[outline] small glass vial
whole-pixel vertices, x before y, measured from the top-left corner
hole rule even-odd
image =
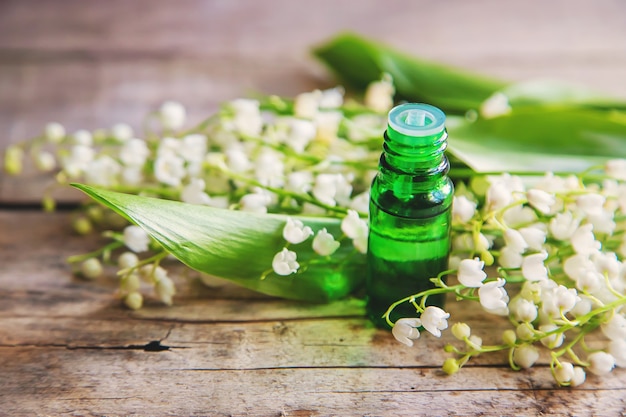
[[[437,108],[426,104],[411,103],[397,106],[389,112],[387,129],[384,135],[383,152],[380,159],[378,172],[372,183],[370,202],[370,228],[368,246],[367,303],[368,316],[378,327],[389,328],[382,316],[391,304],[407,296],[434,287],[429,279],[436,276],[447,268],[450,245],[451,206],[453,195],[453,185],[448,176],[449,164],[444,152],[447,145],[447,136],[444,113]],[[397,307],[390,318],[393,322],[399,318],[416,316],[415,308],[407,303]],[[443,294],[427,298],[428,305],[443,305]]]

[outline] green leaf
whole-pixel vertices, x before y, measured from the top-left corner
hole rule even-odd
[[[425,102],[441,108],[445,113],[463,113],[469,109],[478,108],[483,101],[496,91],[506,86],[506,82],[481,76],[440,64],[408,56],[384,45],[363,38],[354,34],[347,33],[340,35],[327,43],[314,49],[314,54],[326,64],[346,85],[363,91],[369,83],[380,79],[383,72],[392,75],[397,94],[395,98],[418,102]]]
[[[617,111],[608,111],[581,107],[559,106],[528,106],[513,110],[510,114],[490,119],[479,119],[473,122],[460,117],[448,117],[449,151],[476,172],[486,173],[507,172],[577,172],[602,163],[611,158],[626,158],[626,113]]]
[[[618,109],[626,109],[626,101],[618,98],[609,97],[582,86],[568,83],[556,80],[538,79],[510,84],[500,90],[508,99],[509,103],[513,109],[523,106],[542,105],[557,105],[577,107],[587,107],[597,109],[611,110]]]
[[[262,215],[214,208],[114,192],[80,184],[73,185],[80,190],[142,228],[173,255],[193,269],[229,280],[255,291],[284,298],[315,302],[326,302],[347,296],[363,284],[365,275],[365,256],[354,252],[354,248],[345,241],[338,251],[328,260],[321,258],[312,251],[310,241],[289,247],[298,254],[298,261],[302,266],[309,265],[303,272],[288,276],[278,276],[272,272],[264,279],[259,278],[272,268],[272,257],[286,245],[281,233],[288,216],[280,215]],[[299,217],[315,231],[325,228],[335,236],[341,235],[339,220],[330,218],[313,218]]]

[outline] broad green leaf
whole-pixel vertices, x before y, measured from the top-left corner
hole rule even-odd
[[[352,246],[344,242],[338,252],[328,259],[319,258],[311,249],[311,240],[289,247],[298,254],[298,260],[304,271],[288,276],[281,276],[271,273],[264,279],[259,278],[272,268],[272,257],[286,245],[281,233],[288,216],[280,215],[262,215],[214,208],[114,192],[76,183],[74,186],[142,228],[173,255],[193,269],[232,281],[240,285],[265,294],[291,299],[315,302],[326,302],[347,296],[362,285],[365,275],[365,256],[355,253]],[[336,237],[341,235],[339,220],[330,218],[313,218],[299,217],[315,231],[325,228]]]
[[[577,172],[602,163],[611,158],[626,158],[626,112],[598,110],[590,108],[555,106],[526,106],[513,111],[509,114],[491,119],[479,119],[472,123],[460,117],[448,117],[449,150],[452,154],[477,172]]]
[[[348,33],[338,36],[329,42],[314,49],[314,54],[324,62],[345,84],[362,91],[370,83],[379,79],[382,73],[389,73],[393,78],[397,93],[397,98],[418,102],[425,102],[436,106],[448,113],[463,113],[469,109],[478,108],[483,101],[496,91],[506,86],[505,82],[481,76],[440,64],[408,56],[384,45]]]
[[[598,109],[626,109],[626,101],[612,97],[608,97],[595,91],[582,86],[564,82],[558,80],[536,79],[508,85],[500,90],[508,99],[510,105],[514,109],[521,106],[544,105],[555,105],[588,107]]]

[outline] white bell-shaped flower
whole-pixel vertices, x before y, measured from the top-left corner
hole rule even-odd
[[[545,333],[550,333],[540,339],[540,342],[545,346],[551,349],[561,346],[563,342],[565,337],[563,332],[552,332],[558,329],[558,326],[552,323],[539,326],[538,330]]]
[[[457,276],[460,283],[466,287],[475,288],[482,286],[487,276],[483,269],[485,263],[478,258],[473,259],[463,259],[459,264]]]
[[[544,251],[539,253],[528,255],[524,257],[521,268],[522,270],[522,274],[526,280],[531,281],[544,281],[548,279],[548,271],[544,263],[548,256],[547,252]]]
[[[453,200],[452,209],[452,217],[453,221],[460,223],[466,223],[470,221],[474,215],[476,211],[477,204],[464,196],[454,196]]]
[[[166,153],[156,158],[154,166],[154,174],[157,180],[162,183],[174,187],[180,186],[181,180],[185,177],[186,173],[184,165],[184,160],[178,156],[170,153]]]
[[[158,115],[164,128],[169,129],[175,130],[180,128],[184,125],[186,117],[186,112],[185,108],[181,103],[174,101],[166,101],[160,106],[159,110]]]
[[[505,246],[500,249],[500,253],[498,258],[498,262],[502,267],[507,268],[519,268],[522,264],[523,259],[523,255],[514,248]]]
[[[549,226],[549,230],[552,235],[555,239],[562,240],[566,240],[570,239],[573,234],[576,230],[579,224],[579,220],[575,218],[571,211],[564,211],[566,212],[557,213],[550,221]]]
[[[293,244],[298,244],[303,242],[313,235],[314,233],[310,227],[303,224],[302,221],[296,219],[288,218],[286,223],[283,229],[283,236],[286,241]]]
[[[614,313],[612,317],[606,322],[601,325],[601,330],[605,336],[612,340],[626,340],[626,318],[622,314],[618,313]]]
[[[506,246],[520,253],[524,252],[528,246],[521,233],[517,230],[509,228],[510,229],[506,229],[503,235]]]
[[[356,239],[363,236],[367,236],[368,232],[368,228],[367,224],[364,220],[360,218],[358,213],[353,210],[348,210],[347,214],[344,218],[341,223],[341,229],[346,236],[352,239]]]
[[[570,386],[574,387],[580,385],[584,382],[586,378],[586,374],[584,369],[580,366],[576,366],[575,368],[574,366],[574,374],[570,382]]]
[[[626,180],[626,159],[613,159],[606,162],[605,166],[605,170],[606,174],[615,179],[620,180]]]
[[[47,140],[51,143],[57,144],[63,141],[66,136],[66,131],[64,126],[59,123],[51,122],[46,125],[44,131],[44,135]]]
[[[535,346],[529,345],[522,345],[514,349],[513,356],[513,360],[516,364],[525,369],[532,367],[534,363],[538,360],[539,356],[539,351]]]
[[[283,248],[282,251],[277,253],[274,257],[272,263],[272,268],[276,274],[284,276],[296,273],[299,267],[299,263],[297,261],[297,255],[295,252],[291,251],[286,248]]]
[[[414,342],[412,342],[420,337],[420,333],[418,329],[421,325],[421,322],[419,318],[401,318],[394,323],[392,330],[392,334],[396,340],[410,347],[413,346]]]
[[[614,357],[616,365],[622,368],[626,367],[626,339],[614,339],[616,340],[611,340],[608,346],[608,353]]]
[[[527,227],[519,229],[519,232],[523,238],[527,245],[529,249],[536,251],[541,251],[546,240],[546,231],[536,227]]]
[[[206,184],[204,180],[199,178],[194,178],[182,189],[181,194],[181,201],[190,204],[204,205],[208,205],[211,203],[211,199],[205,191]]]
[[[150,241],[148,234],[144,230],[138,226],[130,225],[125,228],[123,232],[123,239],[124,243],[128,248],[134,252],[138,253],[142,252],[147,251]]]
[[[448,325],[447,320],[451,315],[440,308],[435,306],[427,306],[422,314],[421,313],[420,319],[424,328],[430,333],[437,337],[441,337],[441,330],[447,329]]]
[[[327,256],[331,255],[340,247],[340,243],[334,239],[333,235],[327,232],[326,228],[322,228],[324,229],[319,230],[314,238],[312,243],[312,247],[315,252],[321,256]]]
[[[150,154],[150,151],[145,141],[141,139],[132,138],[127,141],[124,144],[120,149],[119,153],[119,157],[123,164],[128,167],[142,167],[146,162]]]
[[[173,301],[173,296],[175,295],[176,291],[173,281],[166,275],[162,275],[156,279],[155,288],[158,298],[165,304],[168,305],[172,305]]]
[[[111,127],[111,131],[110,133],[113,138],[120,142],[126,142],[134,137],[134,132],[133,128],[129,125],[125,123],[117,123]]]
[[[556,201],[554,195],[542,190],[536,189],[529,189],[526,194],[528,201],[530,205],[541,213],[546,214],[550,213],[551,207]]]
[[[480,303],[486,311],[499,315],[504,315],[508,314],[508,304],[509,298],[505,288],[504,287],[507,281],[502,278],[498,278],[495,280],[487,283],[480,287],[478,291]]]
[[[576,253],[581,254],[592,254],[598,252],[601,248],[601,243],[595,239],[595,236],[593,232],[593,224],[587,223],[577,228],[575,232],[571,235],[571,243]]]
[[[594,374],[599,376],[609,374],[615,366],[616,362],[614,357],[610,354],[603,351],[598,351],[590,354],[587,358],[589,364],[588,370]]]
[[[529,323],[534,321],[537,317],[538,311],[536,304],[531,301],[521,297],[517,297],[512,305],[516,319],[521,322],[525,322]]]
[[[603,195],[595,193],[589,193],[581,195],[576,198],[576,207],[587,215],[599,215],[602,213],[602,209],[606,199]]]
[[[573,364],[569,362],[561,361],[560,364],[554,367],[554,376],[556,380],[560,385],[564,385],[569,383],[574,376],[574,368]]]

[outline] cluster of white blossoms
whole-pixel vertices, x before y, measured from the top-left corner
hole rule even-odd
[[[449,313],[439,307],[428,306],[426,301],[431,293],[452,292],[458,300],[477,301],[486,313],[507,317],[513,327],[503,332],[502,344],[486,346],[478,335],[473,335],[468,323],[458,322],[451,327],[453,336],[464,343],[464,347],[447,346],[446,351],[456,354],[444,362],[443,371],[453,374],[472,357],[486,352],[509,351],[510,366],[515,369],[532,367],[540,358],[541,348],[549,351],[550,368],[557,384],[573,387],[584,382],[587,374],[605,375],[615,367],[626,367],[626,215],[626,160],[610,160],[602,167],[595,167],[579,175],[559,176],[548,174],[541,178],[522,178],[505,174],[474,183],[472,188],[458,187],[453,204],[453,240],[449,270],[432,279],[437,288],[409,296],[390,307],[386,317],[399,303],[412,302],[419,316],[391,322],[395,339],[411,347],[421,328],[438,337],[448,326]],[[458,283],[447,285],[442,276],[455,274]],[[489,277],[484,265],[489,266],[495,276]]]
[[[303,243],[313,236],[311,247],[316,254],[320,256],[327,257],[333,255],[340,247],[340,241],[346,238],[351,239],[354,249],[358,252],[363,254],[367,253],[368,226],[366,221],[361,218],[355,210],[348,210],[347,215],[342,219],[340,227],[343,234],[337,239],[324,228],[314,232],[310,226],[306,226],[299,220],[288,218],[283,230],[283,237],[287,243],[285,247],[273,257],[272,269],[267,272],[273,272],[278,275],[284,276],[297,273],[301,266],[297,261],[297,251],[288,249],[289,245],[298,245]],[[264,274],[261,279],[265,279],[268,274]]]
[[[366,95],[366,105],[345,99],[342,87],[303,93],[290,100],[272,96],[259,99],[236,99],[223,104],[219,112],[191,128],[185,128],[188,113],[182,104],[172,101],[165,102],[147,118],[142,133],[122,122],[107,129],[69,131],[59,123],[49,123],[40,136],[29,141],[9,146],[5,151],[4,170],[12,175],[34,166],[41,171],[55,173],[56,184],[64,186],[71,182],[78,182],[114,191],[177,200],[188,203],[258,213],[280,213],[295,217],[287,222],[284,229],[285,248],[276,254],[263,279],[279,279],[306,269],[311,261],[311,254],[329,261],[345,240],[355,254],[367,252],[367,221],[369,186],[376,170],[387,113],[393,103],[394,90],[390,77],[386,76],[380,81],[372,83]],[[175,288],[161,262],[168,254],[138,227],[108,222],[112,217],[95,203],[81,211],[74,222],[75,230],[83,234],[100,229],[112,242],[91,253],[70,258],[84,278],[94,279],[104,273],[106,264],[118,264],[120,280],[119,295],[131,309],[141,308],[147,284],[164,304],[172,304]],[[341,220],[341,230],[313,230],[294,218],[299,215],[334,217]],[[44,206],[51,210],[54,206],[51,190],[44,198]],[[303,251],[308,253],[298,260]]]

